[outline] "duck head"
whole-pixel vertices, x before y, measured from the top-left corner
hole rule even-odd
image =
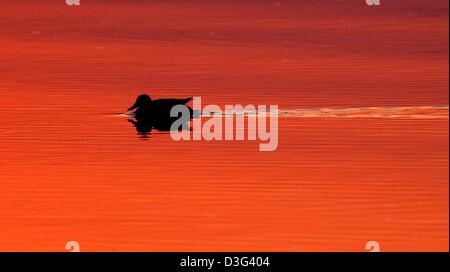
[[[146,94],[141,94],[141,95],[137,97],[136,101],[133,106],[132,106],[127,110],[130,111],[131,111],[138,108],[144,108],[150,106],[150,105],[152,101],[150,97]]]

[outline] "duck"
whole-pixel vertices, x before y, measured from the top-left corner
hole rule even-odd
[[[173,122],[180,118],[180,113],[177,118],[170,116],[171,109],[177,105],[182,105],[186,106],[190,113],[189,120],[184,120],[183,123],[185,127],[187,122],[194,117],[192,108],[185,105],[193,99],[192,97],[181,99],[172,98],[152,100],[148,94],[142,94],[137,97],[135,102],[128,110],[130,118],[128,121],[135,127],[137,134],[146,139],[151,133],[153,129],[160,131],[171,131]]]
[[[128,112],[134,111],[134,118],[138,120],[148,119],[155,120],[163,120],[168,121],[172,119],[177,120],[170,116],[171,109],[177,105],[185,105],[193,99],[192,97],[181,99],[171,98],[152,100],[150,96],[146,94],[140,94],[137,98],[134,104],[129,108],[128,107]],[[192,119],[192,114],[193,110],[189,106],[185,106],[189,109]]]

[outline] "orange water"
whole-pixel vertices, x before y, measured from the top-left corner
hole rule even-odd
[[[80,7],[67,7],[63,1],[26,1],[3,1],[0,10],[0,251],[63,251],[66,241],[77,240],[84,251],[363,251],[366,241],[377,240],[384,251],[448,251],[448,118],[322,118],[280,117],[278,150],[271,152],[258,152],[258,142],[175,142],[166,134],[153,134],[146,140],[140,139],[125,117],[113,114],[129,108],[137,94],[145,91],[155,98],[201,96],[203,104],[277,104],[283,109],[388,106],[448,106],[448,1],[384,1],[381,7],[367,7],[363,1],[150,1],[83,1]]]

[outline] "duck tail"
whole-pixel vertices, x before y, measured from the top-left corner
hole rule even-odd
[[[189,97],[185,99],[185,103],[187,103],[193,100],[193,97]]]

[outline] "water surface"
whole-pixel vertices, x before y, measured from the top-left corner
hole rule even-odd
[[[66,7],[64,1],[45,1],[34,3],[27,1],[3,1],[0,11],[0,250],[19,251],[63,251],[66,241],[77,240],[84,251],[363,251],[366,241],[377,240],[385,251],[448,250],[448,1],[386,1],[377,9],[366,7],[363,1],[88,1],[77,7]],[[166,134],[152,134],[146,140],[139,137],[124,116],[113,114],[127,109],[143,90],[155,98],[201,96],[203,104],[276,104],[291,114],[279,118],[279,148],[273,152],[258,152],[258,142],[240,141],[203,141],[175,142]],[[395,109],[439,109],[438,116],[417,119],[417,111],[391,111]],[[379,110],[388,108],[388,114],[379,117]],[[355,108],[364,112],[355,117]]]

